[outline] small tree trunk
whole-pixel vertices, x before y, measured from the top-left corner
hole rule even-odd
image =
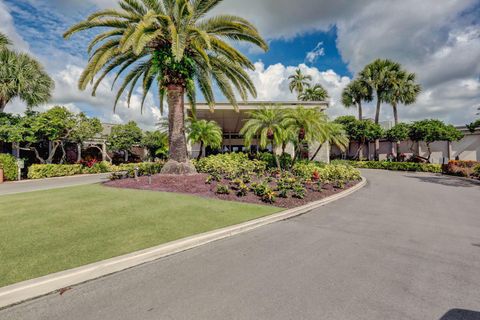
[[[58,147],[60,146],[60,143],[58,142],[52,142],[52,147],[49,151],[49,155],[45,162],[48,164],[52,164],[54,156]]]
[[[124,155],[124,159],[125,163],[128,163],[129,157],[128,150],[123,151],[125,152]]]
[[[6,105],[7,101],[2,98],[0,98],[0,113],[4,113],[4,112]]]
[[[428,163],[430,163],[431,154],[432,152],[431,153],[430,143],[426,143],[428,155],[427,160]]]
[[[272,148],[272,153],[273,155],[278,169],[281,170],[281,166],[278,158],[276,152],[275,144],[274,144],[272,140],[271,144]]]
[[[199,153],[197,157],[197,160],[200,160],[203,154],[203,150],[204,144],[202,140],[200,143],[200,149]]]
[[[320,144],[318,148],[317,148],[315,152],[311,158],[310,161],[313,161],[316,157],[321,149],[323,145],[324,144]]]
[[[394,116],[394,124],[397,125],[398,125],[399,121],[398,110],[396,103],[393,103],[392,105]]]
[[[77,143],[77,162],[80,162],[82,159],[82,145],[81,143]]]
[[[361,101],[360,100],[357,104],[358,110],[358,118],[360,121],[363,120],[363,113]]]

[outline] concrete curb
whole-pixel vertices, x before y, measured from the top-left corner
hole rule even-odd
[[[219,240],[252,230],[272,223],[284,220],[304,214],[314,209],[345,197],[364,187],[367,183],[366,179],[362,177],[362,181],[356,185],[346,190],[334,195],[318,201],[299,207],[283,211],[279,213],[246,222],[236,225],[188,237],[147,249],[120,256],[72,269],[25,281],[1,288],[0,289],[0,309],[15,304],[41,296],[65,288],[124,270],[136,266],[200,246],[215,241]]]

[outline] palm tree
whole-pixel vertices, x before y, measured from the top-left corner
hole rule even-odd
[[[312,77],[309,75],[304,75],[301,70],[302,69],[297,69],[293,75],[289,76],[290,81],[289,88],[292,93],[295,91],[297,93],[297,97],[298,97],[304,92],[305,88],[311,87],[310,86],[310,81],[312,81]]]
[[[366,66],[360,73],[361,81],[365,83],[370,87],[371,91],[375,93],[376,101],[376,106],[375,123],[378,124],[380,115],[381,103],[386,101],[386,95],[389,90],[391,85],[389,80],[392,74],[400,71],[400,64],[390,60],[386,59],[377,59],[371,63]]]
[[[282,124],[285,128],[294,132],[296,137],[295,142],[295,154],[293,160],[294,164],[298,156],[303,150],[303,145],[306,143],[312,143],[323,140],[326,132],[325,125],[327,119],[324,113],[317,108],[312,109],[308,109],[300,106],[294,109],[290,109],[286,110]]]
[[[372,93],[369,86],[360,80],[362,79],[356,79],[349,83],[342,92],[342,102],[345,107],[349,108],[355,106],[358,111],[358,120],[363,120],[362,101],[368,102],[372,101]]]
[[[349,145],[349,139],[347,134],[342,125],[337,123],[332,122],[328,122],[324,124],[325,128],[325,133],[321,142],[319,140],[320,144],[315,152],[311,158],[310,161],[314,160],[324,144],[329,142],[329,145],[334,145],[338,147],[342,152],[346,151]]]
[[[329,98],[329,95],[327,91],[322,85],[318,84],[317,84],[312,87],[310,87],[306,88],[303,92],[299,94],[298,98],[302,101],[324,101]]]
[[[282,124],[283,118],[283,110],[270,106],[262,106],[260,109],[249,112],[249,118],[241,129],[240,134],[245,137],[245,147],[250,147],[253,140],[258,138],[258,144],[260,148],[265,149],[269,143],[278,168],[280,170],[280,164],[276,152],[276,148],[281,145],[285,136],[284,132],[284,128]]]
[[[40,104],[48,102],[51,97],[51,93],[54,87],[54,82],[44,70],[41,64],[26,54],[22,53],[17,53],[6,48],[6,45],[10,43],[7,37],[0,33],[0,113],[3,113],[8,103],[15,98],[21,99],[30,107],[36,106]]]
[[[68,39],[72,34],[88,29],[101,28],[101,33],[92,40],[89,47],[90,59],[79,81],[79,86],[83,91],[89,83],[93,84],[93,94],[106,76],[115,70],[117,79],[127,72],[118,91],[114,108],[122,95],[126,90],[128,104],[140,78],[143,91],[142,108],[147,93],[154,86],[160,97],[160,108],[163,112],[163,100],[166,95],[169,108],[169,161],[162,170],[163,173],[182,173],[195,172],[193,165],[188,161],[185,131],[184,100],[185,93],[195,113],[196,88],[199,89],[212,109],[216,103],[212,87],[214,82],[234,108],[238,108],[235,89],[243,100],[247,100],[249,94],[256,98],[256,90],[245,69],[255,69],[250,60],[233,46],[232,42],[249,42],[267,51],[268,46],[251,23],[239,17],[230,15],[212,15],[210,11],[223,0],[120,0],[120,9],[108,9],[94,13],[84,21],[72,26],[64,35]]]
[[[401,71],[390,74],[389,83],[390,83],[390,87],[386,94],[385,101],[391,105],[393,109],[395,126],[399,123],[398,110],[397,108],[399,104],[409,105],[415,103],[417,97],[421,91],[421,86],[415,82],[416,75],[414,73],[410,73],[402,70]]]
[[[212,149],[217,149],[221,147],[223,139],[223,135],[222,130],[218,124],[214,121],[190,119],[190,123],[187,130],[188,134],[188,140],[193,143],[200,143],[200,151],[197,157],[197,160],[201,158],[203,154],[203,150],[204,146],[214,148]]]

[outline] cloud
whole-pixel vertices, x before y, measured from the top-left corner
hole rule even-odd
[[[325,50],[323,47],[323,42],[319,42],[313,50],[308,52],[307,51],[306,60],[307,61],[312,64],[320,57],[325,55]]]
[[[10,11],[6,5],[0,0],[0,22],[1,20],[0,28],[0,32],[6,34],[12,42],[15,48],[22,51],[29,51],[29,46],[27,42],[25,42],[23,38],[18,34],[14,25],[13,19]]]

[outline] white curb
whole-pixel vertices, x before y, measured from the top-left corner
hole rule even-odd
[[[279,213],[246,222],[236,225],[188,237],[147,249],[120,256],[72,269],[52,274],[38,278],[17,283],[6,287],[0,288],[0,308],[3,308],[68,287],[101,277],[152,261],[215,241],[252,230],[275,222],[288,219],[308,212],[316,208],[337,200],[342,198],[360,189],[366,185],[367,180],[362,177],[362,181],[350,188],[337,194],[303,206],[283,211]]]

